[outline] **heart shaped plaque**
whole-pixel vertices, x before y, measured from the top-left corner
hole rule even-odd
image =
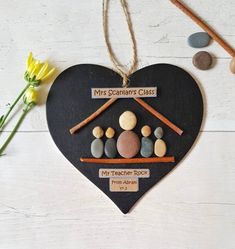
[[[122,79],[117,73],[112,70],[99,65],[85,64],[69,67],[59,75],[52,86],[49,93],[46,106],[48,126],[52,137],[56,145],[66,158],[83,174],[109,197],[119,208],[124,214],[129,211],[139,198],[171,171],[182,159],[190,149],[195,141],[199,132],[203,116],[203,101],[201,92],[195,80],[184,70],[176,66],[168,64],[159,64],[153,65],[140,69],[130,76],[129,87],[157,87],[157,97],[151,98],[143,98],[144,101],[161,113],[184,131],[182,135],[179,135],[155,117],[131,98],[125,98],[119,99],[114,103],[103,113],[72,136],[68,130],[94,112],[108,100],[106,99],[91,99],[91,88],[109,88],[120,87],[122,83]],[[119,125],[119,116],[126,110],[134,112],[138,121],[134,131],[141,140],[141,127],[148,124],[153,130],[157,127],[161,126],[164,131],[164,140],[167,145],[167,155],[174,156],[175,162],[142,163],[130,164],[125,163],[119,164],[107,164],[85,163],[79,160],[83,157],[91,158],[91,144],[94,139],[92,135],[92,131],[95,126],[101,126],[104,130],[109,127],[113,127],[116,131],[115,140],[121,134],[122,130]],[[150,137],[154,143],[156,139],[153,134]],[[136,157],[141,158],[140,152]],[[128,184],[132,184],[129,189]]]

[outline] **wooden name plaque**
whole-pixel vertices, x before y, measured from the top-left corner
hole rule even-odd
[[[93,88],[91,89],[91,93],[92,99],[99,99],[118,98],[142,98],[153,97],[157,97],[157,87],[135,87],[125,88],[121,87],[123,88]]]

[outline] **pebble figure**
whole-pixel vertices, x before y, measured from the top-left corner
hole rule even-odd
[[[101,138],[103,137],[104,133],[103,129],[100,127],[98,126],[93,129],[92,133],[95,138],[92,142],[91,145],[91,153],[93,157],[97,158],[101,158],[103,154],[104,150],[104,144]]]
[[[143,136],[141,139],[141,148],[140,152],[141,156],[147,158],[151,157],[151,156],[153,153],[154,148],[153,145],[153,141],[148,137],[150,136],[152,131],[150,126],[146,125],[142,127],[141,132],[141,133]]]
[[[117,149],[120,155],[125,158],[132,158],[137,155],[140,149],[140,142],[139,138],[135,132],[131,130],[134,129],[137,123],[137,119],[135,114],[130,111],[126,111],[120,115],[119,121],[120,127],[124,130],[120,135],[118,138],[117,143]]]
[[[104,149],[105,155],[109,158],[115,158],[117,154],[117,150],[116,143],[115,139],[113,138],[115,134],[115,130],[112,128],[110,127],[106,130],[105,135],[107,138],[106,142],[105,143]]]
[[[164,133],[162,128],[161,127],[157,127],[154,132],[154,134],[157,139],[155,142],[154,149],[154,154],[159,157],[164,157],[166,153],[167,149],[166,144],[162,138]]]

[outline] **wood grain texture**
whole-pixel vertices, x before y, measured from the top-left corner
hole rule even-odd
[[[12,98],[24,87],[23,74],[25,68],[24,61],[30,49],[42,59],[48,58],[57,68],[57,74],[71,65],[82,63],[94,63],[109,67],[113,67],[107,53],[102,32],[101,5],[100,1],[94,0],[77,2],[73,0],[56,0],[50,3],[44,0],[39,2],[23,0],[22,2],[6,2],[1,4],[0,15],[0,30],[1,34],[0,49],[0,91],[1,95],[0,112],[4,111],[6,103],[12,102]],[[232,94],[235,90],[234,77],[229,71],[230,58],[218,44],[212,43],[206,50],[210,52],[216,57],[215,66],[212,70],[204,72],[196,69],[191,63],[192,57],[199,50],[191,48],[187,45],[187,37],[194,32],[201,31],[197,26],[168,1],[158,0],[151,0],[146,3],[138,0],[130,4],[131,13],[138,43],[139,63],[139,68],[156,63],[171,63],[182,67],[191,73],[199,82],[206,97],[206,116],[205,125],[201,128],[208,131],[215,130],[234,130],[235,124],[235,99]],[[204,1],[200,0],[196,2],[188,0],[186,4],[197,12],[226,39],[231,45],[235,46],[235,34],[234,23],[235,3],[231,0],[226,0],[223,5],[216,1]],[[110,34],[114,49],[120,58],[125,64],[129,64],[130,52],[129,39],[126,26],[118,1],[113,1],[110,8],[112,15],[110,22],[111,27]],[[24,131],[29,130],[33,131],[37,130],[46,131],[47,127],[45,120],[45,110],[43,106],[36,110],[24,124],[20,130]],[[44,85],[41,89],[43,97],[41,103],[45,102],[45,93],[48,85]],[[12,130],[12,124],[7,128]],[[216,18],[213,17],[216,11]]]
[[[234,146],[235,134],[223,132],[213,133],[201,133],[197,144],[190,154],[176,169],[149,192],[145,196],[129,214],[123,215],[108,198],[74,168],[61,154],[54,145],[48,133],[18,133],[9,149],[6,156],[1,159],[1,175],[0,182],[1,186],[0,197],[0,248],[58,248],[119,248],[125,246],[131,248],[155,248],[156,243],[164,249],[171,248],[190,248],[197,249],[220,248],[233,249],[235,245],[234,237],[235,227],[235,204],[234,200],[235,194],[234,182],[235,176],[234,164],[235,158],[234,150],[224,149],[224,143],[228,149]],[[24,141],[24,147],[19,147],[20,141]]]
[[[187,36],[201,30],[169,2],[162,0],[152,0],[146,1],[136,0],[129,3],[138,45],[139,59],[139,68],[156,63],[171,63],[182,67],[191,73],[198,81],[205,96],[205,121],[197,144],[185,160],[173,172],[150,191],[128,215],[123,216],[111,201],[73,167],[59,152],[49,135],[45,117],[45,102],[48,83],[41,87],[41,105],[29,114],[19,132],[0,161],[0,249],[39,249],[43,248],[54,249],[99,249],[127,247],[131,249],[153,248],[170,249],[235,249],[235,171],[234,167],[235,159],[234,147],[235,133],[235,80],[229,69],[230,57],[214,42],[206,49],[216,57],[215,68],[206,72],[195,69],[191,62],[192,57],[198,50],[187,46]],[[76,0],[32,1],[27,0],[15,1],[0,1],[0,114],[5,110],[7,105],[24,86],[23,75],[25,67],[22,63],[30,50],[43,59],[48,58],[57,68],[57,74],[71,65],[82,63],[94,63],[111,67],[102,35],[101,2],[96,0]],[[186,4],[197,12],[227,40],[235,48],[235,2],[231,0],[220,1],[216,0],[199,1],[183,0]],[[114,50],[125,64],[129,63],[130,47],[127,29],[117,0],[111,3],[110,33]],[[6,132],[0,138],[0,143],[10,133]],[[12,130],[12,124],[6,127],[8,131]]]

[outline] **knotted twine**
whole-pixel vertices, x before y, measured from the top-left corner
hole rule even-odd
[[[130,16],[128,9],[127,1],[125,0],[120,0],[123,12],[124,12],[127,25],[131,40],[132,46],[132,56],[131,65],[129,69],[121,64],[117,58],[113,50],[109,39],[108,22],[108,18],[109,0],[103,0],[103,9],[102,7],[103,13],[103,28],[105,41],[109,55],[110,58],[113,64],[116,71],[120,74],[123,79],[123,82],[122,86],[124,87],[128,87],[129,76],[134,72],[136,68],[138,63],[137,54],[137,49],[135,37],[133,28]]]

